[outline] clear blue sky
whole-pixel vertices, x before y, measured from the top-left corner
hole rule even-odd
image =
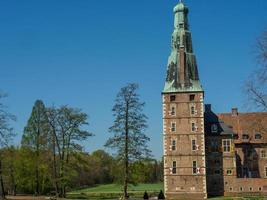
[[[10,111],[16,115],[18,119],[14,126],[18,135],[16,139],[17,144],[21,137],[22,131],[30,114],[35,99],[42,99],[46,105],[68,105],[81,108],[90,116],[90,129],[96,136],[84,142],[86,151],[91,151],[102,147],[109,135],[107,130],[111,125],[113,120],[111,110],[115,96],[119,89],[127,83],[136,82],[140,84],[140,91],[141,97],[146,103],[145,111],[149,118],[149,128],[147,132],[151,139],[150,146],[156,158],[160,158],[162,154],[162,133],[161,94],[165,77],[167,58],[170,52],[171,34],[173,30],[173,16],[172,9],[179,0],[137,0],[133,1],[125,0],[64,0],[0,0],[0,89],[8,93],[9,97],[5,101]],[[256,38],[264,29],[267,25],[267,0],[185,0],[190,9],[190,22],[194,47],[197,57],[201,80],[205,90],[205,102],[213,104],[215,112],[228,112],[234,105],[242,110],[245,98],[242,92],[242,84],[255,67],[253,52],[252,48]]]

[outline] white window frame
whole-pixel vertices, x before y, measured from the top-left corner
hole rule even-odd
[[[267,157],[266,154],[266,150],[264,149],[263,148],[260,152],[261,159],[262,158],[266,158]]]
[[[191,121],[191,132],[197,132],[198,129],[197,124],[195,121]]]
[[[189,106],[190,114],[190,116],[196,116],[197,114],[197,112],[196,105],[193,103],[192,102]],[[192,110],[192,108],[193,108],[193,109]]]
[[[170,128],[171,132],[176,132],[176,122],[171,122],[171,127]]]
[[[227,171],[226,172],[228,176],[231,175],[232,175],[232,170],[231,169],[227,169]],[[229,172],[231,173],[228,173]]]
[[[223,139],[222,142],[222,148],[223,152],[225,152],[230,153],[231,151],[231,147],[232,143],[231,145],[231,139]],[[229,141],[229,145],[228,143]]]

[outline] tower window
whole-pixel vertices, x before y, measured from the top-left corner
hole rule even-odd
[[[195,95],[190,95],[189,98],[190,101],[194,101],[195,99]]]
[[[192,172],[193,174],[197,174],[197,170],[198,172],[197,167],[197,161],[193,161],[192,164]]]
[[[265,177],[267,177],[267,166],[265,166]]]
[[[176,96],[175,95],[171,95],[170,98],[170,100],[171,102],[176,100]]]
[[[191,110],[190,108],[191,112],[191,115],[195,115],[196,111],[195,113],[195,106],[191,106]]]
[[[175,105],[171,105],[170,110],[170,114],[171,116],[175,116],[176,114],[176,106]]]
[[[228,169],[227,171],[227,175],[232,175],[232,170]]]
[[[196,151],[197,149],[196,140],[194,138],[192,141],[192,151]]]
[[[172,174],[176,174],[176,169],[177,165],[176,161],[173,161],[172,166]]]
[[[196,123],[194,122],[192,122],[191,127],[192,132],[195,132],[197,130],[196,125]]]
[[[173,122],[171,124],[171,131],[174,132],[176,131],[176,124],[177,123]]]
[[[222,139],[223,151],[226,152],[230,152],[231,148],[231,140],[229,139],[224,139],[223,141]]]
[[[175,151],[176,149],[176,141],[174,140],[172,140],[172,148],[171,146],[172,151]]]

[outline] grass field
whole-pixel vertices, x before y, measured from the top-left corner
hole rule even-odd
[[[114,184],[110,184],[106,185],[100,185],[95,187],[83,189],[71,192],[72,193],[94,193],[98,192],[109,193],[120,193],[124,190],[123,189],[122,185]],[[161,183],[157,183],[159,184],[143,184],[133,185],[129,185],[129,192],[143,192],[145,191],[150,192],[163,190],[163,184]]]
[[[75,199],[107,199],[117,199],[121,196],[123,191],[123,187],[121,185],[115,184],[109,184],[107,185],[101,185],[84,189],[73,191],[69,193],[68,194],[68,198]],[[129,185],[129,192],[130,196],[134,199],[142,199],[144,192],[147,191],[150,196],[157,196],[160,190],[163,190],[163,183],[160,183],[156,184],[147,184]],[[262,197],[238,197],[234,198],[228,197],[219,197],[217,198],[209,198],[212,200],[264,200],[264,198]]]
[[[123,193],[123,189],[122,185],[114,184],[109,184],[107,185],[101,185],[84,189],[73,191],[69,193],[68,193],[67,197],[69,198],[90,199],[109,199],[118,198]],[[144,192],[147,191],[151,196],[155,196],[161,191],[159,190],[163,190],[163,183],[160,183],[156,184],[147,184],[129,185],[129,191],[128,189],[130,196],[131,196],[135,198],[139,198],[143,196]]]

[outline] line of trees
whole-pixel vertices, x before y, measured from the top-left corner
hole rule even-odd
[[[69,106],[53,107],[46,107],[41,100],[37,100],[34,105],[30,116],[24,129],[21,141],[21,145],[17,147],[9,145],[11,140],[14,135],[9,123],[16,118],[7,112],[4,106],[0,103],[0,193],[3,199],[6,192],[12,195],[19,193],[40,195],[51,193],[59,197],[65,197],[68,190],[92,186],[97,184],[118,183],[123,184],[124,199],[128,199],[128,184],[161,182],[163,178],[163,162],[152,159],[147,143],[150,139],[144,134],[147,127],[147,117],[143,113],[144,103],[140,101],[139,96],[137,92],[138,88],[138,84],[129,84],[122,88],[115,99],[115,104],[112,110],[115,120],[109,131],[114,135],[106,141],[105,147],[113,149],[116,153],[113,156],[103,150],[98,150],[90,154],[85,152],[81,143],[93,135],[91,132],[87,131],[88,121],[88,115],[81,110]]]

